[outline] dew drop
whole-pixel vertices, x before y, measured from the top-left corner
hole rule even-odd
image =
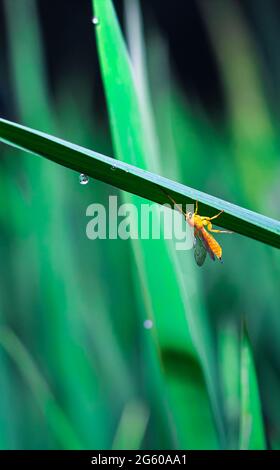
[[[86,175],[81,173],[79,177],[79,180],[80,184],[84,185],[88,184],[89,180],[89,177]]]
[[[99,23],[99,19],[97,17],[93,17],[92,19],[92,23],[95,25],[98,25]]]
[[[143,324],[144,328],[147,329],[151,329],[153,326],[153,321],[149,319],[146,319]]]
[[[111,166],[111,171],[115,171],[116,169],[116,167],[115,166]]]

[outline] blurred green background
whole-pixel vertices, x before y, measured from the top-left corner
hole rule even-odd
[[[89,240],[86,236],[86,207],[94,201],[108,206],[108,195],[119,195],[121,201],[128,198],[110,186],[92,180],[86,185],[79,185],[79,174],[47,161],[0,145],[0,245],[1,267],[0,304],[0,449],[195,449],[280,448],[280,289],[280,256],[277,250],[236,234],[219,237],[224,253],[224,264],[212,263],[209,258],[201,269],[195,265],[192,251],[177,252],[163,240],[135,243],[119,240]],[[109,5],[107,23],[126,38],[144,110],[147,140],[136,164],[201,190],[279,220],[280,177],[279,104],[280,61],[278,51],[280,40],[280,10],[276,1],[202,1],[173,3],[169,29],[165,30],[161,2],[116,1],[121,28],[109,18],[111,0],[103,0]],[[122,128],[110,130],[112,116],[128,117],[127,128],[132,139],[141,140],[141,133],[128,118],[134,109],[119,110],[99,68],[91,0],[80,1],[82,14],[76,17],[74,2],[60,1],[57,15],[55,3],[33,0],[2,0],[1,7],[0,105],[2,116],[103,153],[128,161],[125,138],[118,140]],[[143,322],[151,319],[154,327],[146,329]],[[193,35],[182,26],[189,26],[192,18]],[[204,42],[195,43],[202,30]],[[118,60],[125,58],[125,51],[120,49]],[[248,332],[249,343],[244,335],[244,323]],[[102,89],[106,88],[107,107]],[[95,8],[102,13],[99,0]],[[146,145],[152,151],[144,155]],[[142,202],[134,197],[135,205]]]

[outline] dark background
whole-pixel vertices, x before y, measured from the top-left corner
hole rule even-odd
[[[198,101],[216,117],[224,113],[223,87],[218,73],[216,61],[200,11],[198,2],[194,0],[175,0],[171,3],[160,0],[141,0],[141,4],[144,15],[145,28],[149,31],[149,25],[157,26],[169,47],[171,64],[174,72],[188,95]],[[48,67],[50,87],[54,91],[59,77],[75,67],[84,73],[88,79],[93,78],[95,85],[93,99],[103,105],[104,101],[100,87],[99,72],[95,43],[91,21],[92,13],[90,0],[70,0],[66,2],[39,0],[37,4],[42,26],[43,38]],[[256,6],[261,4],[260,0],[252,1],[236,0],[245,16],[248,25],[262,51],[266,67],[269,67],[269,54],[263,41],[261,28],[254,20]],[[266,9],[271,9],[275,12],[279,12],[279,2],[273,0],[266,2]],[[0,30],[5,32],[5,26],[3,6],[1,1],[0,6]],[[123,11],[123,0],[116,0],[114,3],[121,19]],[[1,79],[9,87],[8,77],[5,76],[7,68],[2,66]],[[2,47],[2,61],[5,60],[5,47]],[[271,80],[273,80],[273,70],[269,70]],[[5,33],[0,39],[5,42]],[[75,40],[73,43],[73,31],[75,31]]]

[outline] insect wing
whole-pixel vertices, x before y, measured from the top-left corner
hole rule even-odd
[[[207,254],[206,248],[205,247],[202,241],[199,237],[195,237],[194,252],[194,257],[196,262],[198,266],[202,266],[204,264]]]
[[[209,233],[205,231],[205,232],[200,233],[200,239],[202,243],[212,260],[215,261],[215,256],[213,251],[210,245],[209,240],[213,239],[213,238]]]

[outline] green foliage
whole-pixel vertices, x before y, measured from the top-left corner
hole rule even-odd
[[[96,105],[91,108],[92,85],[76,64],[67,63],[67,70],[55,84],[54,97],[48,91],[48,76],[35,0],[18,1],[15,15],[14,2],[5,0],[5,11],[9,65],[10,84],[4,90],[11,104],[8,117],[26,125],[0,119],[0,140],[10,145],[1,146],[0,179],[1,266],[0,309],[0,449],[41,449],[204,448],[251,449],[280,448],[279,378],[280,356],[279,278],[280,274],[280,233],[279,214],[279,162],[278,99],[269,102],[265,87],[270,88],[259,68],[262,59],[235,1],[198,2],[215,51],[228,107],[222,123],[214,125],[195,99],[185,96],[173,73],[164,40],[154,24],[144,38],[139,1],[127,0],[125,14],[129,49],[126,44],[111,0],[93,0],[94,12],[99,21],[94,27],[109,118],[107,129]],[[216,222],[235,233],[218,239],[223,246],[224,265],[207,261],[201,270],[195,266],[192,252],[175,252],[174,246],[161,239],[154,241],[88,240],[85,234],[87,206],[94,201],[108,205],[108,195],[113,194],[139,205],[142,198],[161,204],[169,202],[166,192],[180,204],[199,202],[199,212],[210,216],[223,209],[224,213]],[[265,41],[272,42],[270,62],[279,68],[278,43],[280,37],[272,7],[256,1],[256,24],[263,28]],[[86,173],[93,178],[87,186],[79,185],[77,172]],[[144,330],[143,321],[148,318],[153,320],[153,329]],[[245,316],[248,336],[239,331]],[[32,153],[43,158],[31,157],[26,152]]]

